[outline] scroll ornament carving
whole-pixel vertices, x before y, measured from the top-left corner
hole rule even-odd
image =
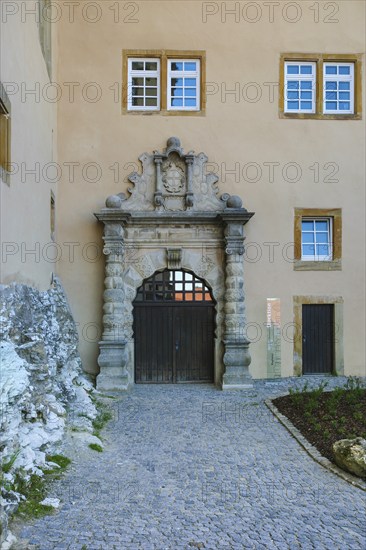
[[[244,253],[244,245],[242,239],[228,239],[225,251],[228,256],[232,256],[237,255],[242,256]]]

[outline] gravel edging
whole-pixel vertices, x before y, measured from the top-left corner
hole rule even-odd
[[[344,471],[322,455],[301,433],[290,421],[287,417],[280,413],[273,403],[271,398],[264,401],[266,405],[281,423],[315,461],[330,471],[343,479],[352,485],[357,487],[366,492],[366,483],[362,479]],[[285,396],[290,394],[286,393],[284,394],[276,397],[276,398]]]

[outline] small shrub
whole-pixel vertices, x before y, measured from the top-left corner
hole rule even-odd
[[[45,475],[51,475],[60,474],[70,465],[71,461],[70,459],[62,455],[58,454],[54,455],[46,455],[46,460],[55,463],[60,467],[46,470],[43,470],[43,471]]]
[[[99,452],[103,452],[103,448],[99,445],[94,443],[90,443],[92,444],[89,444],[89,448],[95,451]]]
[[[34,474],[27,480],[22,477],[18,473],[15,477],[14,488],[15,490],[25,496],[26,500],[21,502],[17,510],[17,515],[27,518],[38,518],[51,513],[55,510],[53,507],[40,504],[40,503],[46,496],[46,488],[44,479]]]

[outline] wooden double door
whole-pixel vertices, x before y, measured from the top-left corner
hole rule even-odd
[[[180,271],[165,271],[156,274],[139,289],[134,305],[135,374],[135,383],[159,383],[212,382],[214,378],[214,340],[215,306],[209,291],[202,281],[192,274]]]

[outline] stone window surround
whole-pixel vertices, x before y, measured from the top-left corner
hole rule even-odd
[[[279,91],[279,117],[286,119],[306,119],[329,120],[362,120],[362,54],[329,54],[313,53],[309,54],[303,53],[281,53],[280,58]],[[284,67],[286,61],[311,62],[316,62],[316,106],[315,113],[293,113],[285,112],[284,106],[285,100],[284,96],[285,84],[285,74]],[[354,63],[354,113],[350,114],[323,114],[323,68],[324,62]]]
[[[202,50],[142,50],[126,49],[122,51],[122,114],[126,114],[134,116],[138,115],[191,116],[205,116],[206,108],[206,96],[204,92],[206,83],[206,52]],[[128,58],[155,58],[160,59],[160,100],[161,104],[159,110],[128,110],[127,100],[128,96]],[[168,76],[168,59],[198,59],[200,62],[200,110],[174,110],[168,109],[167,98]]]
[[[294,358],[294,376],[301,376],[302,374],[302,306],[313,304],[334,304],[334,334],[335,338],[334,347],[334,367],[336,375],[344,375],[344,358],[343,335],[343,297],[339,296],[316,296],[312,295],[306,296],[299,296],[293,296],[294,320],[294,344],[293,348]]]
[[[336,271],[342,269],[342,209],[338,208],[333,209],[311,208],[295,208],[294,213],[294,226],[295,260],[293,265],[295,271]],[[332,234],[333,238],[332,249],[332,261],[305,261],[301,259],[301,249],[302,235],[301,222],[304,217],[309,218],[331,218],[332,222]]]

